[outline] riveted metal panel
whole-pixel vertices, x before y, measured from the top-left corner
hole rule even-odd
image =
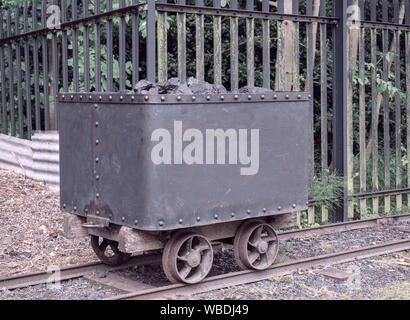
[[[311,108],[306,94],[280,94],[270,97],[240,95],[219,97],[191,97],[162,96],[149,97],[125,95],[103,96],[93,95],[81,97],[83,103],[77,103],[78,95],[60,95],[61,192],[66,206],[65,210],[75,214],[89,214],[111,219],[112,223],[144,230],[171,230],[278,214],[306,209],[309,182],[310,128]],[[238,158],[237,164],[175,164],[174,126],[176,121],[182,125],[182,133],[189,129],[196,129],[203,134],[203,158],[206,163],[206,129],[236,130],[248,129],[247,154],[251,153],[250,130],[259,130],[259,169],[255,175],[241,175],[241,169],[250,166],[242,164]],[[167,130],[172,138],[172,165],[155,165],[151,157],[152,149],[158,142],[151,141],[152,133],[158,129]],[[228,163],[229,143],[226,139],[225,154]],[[193,141],[186,141],[181,144],[183,149]]]
[[[92,123],[92,119],[94,104],[87,104],[71,103],[69,104],[60,104],[60,142],[60,196],[61,208],[66,211],[85,216],[86,215],[85,208],[94,198],[93,169]]]

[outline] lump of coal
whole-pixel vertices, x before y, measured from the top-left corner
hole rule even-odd
[[[213,94],[213,88],[212,86],[206,87],[202,86],[202,87],[197,86],[199,85],[195,85],[191,87],[190,88],[193,93],[193,94],[200,95],[206,95]]]
[[[221,84],[211,84],[207,82],[196,79],[192,77],[187,80],[187,84],[193,94],[200,95],[209,95],[222,94],[226,94],[227,92],[226,88]]]
[[[213,89],[215,93],[216,94],[227,94],[228,92],[225,87],[221,84],[215,84],[213,85]]]
[[[156,85],[160,94],[167,94],[177,90],[181,85],[181,81],[177,78],[172,78],[167,81],[163,83],[157,83],[157,85]]]
[[[154,84],[152,82],[145,80],[141,80],[135,85],[134,90],[137,94],[141,94],[143,90],[144,91],[147,91],[154,87]]]
[[[195,83],[191,85],[188,84],[188,86],[192,92],[194,94],[199,95],[203,94],[202,95],[212,94],[213,92],[213,86],[210,84],[205,82],[201,82],[199,83]]]
[[[159,91],[157,87],[153,87],[148,90],[143,90],[139,93],[143,94],[148,95],[146,94],[151,95],[158,95],[159,93]]]
[[[239,93],[242,94],[270,94],[274,92],[273,90],[265,88],[259,87],[252,87],[246,86],[240,89],[239,88]]]
[[[171,78],[165,82],[159,83],[153,83],[146,80],[142,80],[137,83],[134,88],[134,92],[138,94],[153,95],[164,94],[187,95],[208,95],[227,94],[228,92],[226,88],[221,84],[213,84],[191,77],[188,78],[186,83],[182,83],[179,78]],[[253,88],[245,87],[241,93],[267,93],[272,91],[262,88]]]
[[[194,94],[190,88],[189,88],[187,84],[183,84],[179,86],[175,91],[171,92],[171,94],[182,95],[190,95]]]

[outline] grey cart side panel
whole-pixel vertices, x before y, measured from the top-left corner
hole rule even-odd
[[[245,219],[305,209],[308,195],[308,170],[310,129],[309,124],[310,114],[309,101],[292,101],[243,103],[177,104],[100,104],[96,110],[91,103],[84,103],[82,108],[79,104],[62,103],[60,136],[73,136],[76,147],[65,138],[61,140],[62,155],[69,158],[62,161],[62,167],[69,166],[62,171],[62,197],[68,204],[75,203],[78,211],[85,210],[95,203],[102,217],[111,218],[113,223],[145,230],[169,230]],[[158,128],[167,129],[173,137],[174,120],[183,122],[183,131],[194,128],[203,132],[205,145],[205,129],[249,129],[259,129],[260,139],[260,161],[258,174],[253,176],[240,176],[241,165],[154,165],[151,159],[151,151],[156,142],[151,142],[151,133]],[[83,152],[77,159],[73,159],[74,149]],[[74,212],[72,206],[64,209],[75,214],[84,214]],[[71,130],[76,126],[77,132],[72,135]],[[96,157],[100,161],[94,165]],[[184,142],[184,147],[190,142]]]
[[[66,211],[72,212],[79,215],[85,215],[85,208],[95,196],[94,192],[93,175],[93,146],[92,142],[93,136],[92,128],[93,104],[85,104],[76,103],[72,104],[60,104],[61,111],[60,116],[60,188],[61,208]]]

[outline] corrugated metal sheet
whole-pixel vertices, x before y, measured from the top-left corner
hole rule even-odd
[[[0,134],[0,168],[13,171],[35,180],[44,182],[49,188],[55,191],[59,192],[59,137],[58,132],[53,131],[51,132],[38,132],[34,134],[31,141],[16,138]]]
[[[6,135],[0,134],[0,168],[2,169],[11,170],[17,173],[25,175],[26,177],[33,178],[33,174],[32,170],[33,164],[33,155],[31,147],[31,141],[24,140],[12,137]]]

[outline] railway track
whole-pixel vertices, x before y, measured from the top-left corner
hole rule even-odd
[[[105,265],[100,262],[91,263],[82,265],[64,268],[60,269],[60,280],[64,281],[83,277],[90,273],[107,272],[119,270],[134,266],[139,266],[151,264],[160,263],[161,259],[160,255],[153,254],[151,255],[146,255],[133,257],[132,259],[125,264],[117,267],[113,267]],[[40,272],[0,279],[0,289],[12,290],[46,283],[50,278],[51,274],[46,272]]]
[[[196,294],[229,286],[249,283],[266,279],[274,275],[283,275],[299,269],[307,269],[316,267],[320,265],[330,265],[383,254],[410,249],[410,239],[398,241],[364,248],[344,251],[342,252],[274,265],[271,269],[259,272],[249,271],[244,271],[211,277],[196,285],[173,285],[157,288],[148,288],[144,286],[126,284],[117,277],[102,284],[130,293],[112,298],[113,300],[132,299],[148,299],[171,298],[177,295]],[[283,241],[288,239],[322,235],[372,227],[379,225],[410,220],[410,213],[400,215],[325,225],[311,228],[286,231],[279,234],[279,239]],[[123,265],[116,267],[107,266],[99,262],[60,269],[60,281],[85,277],[89,279],[88,274],[97,273],[115,271],[134,266],[140,266],[160,263],[162,257],[158,254],[134,256],[130,261]],[[12,290],[47,283],[50,278],[50,273],[44,272],[39,272],[13,277],[0,279],[0,289]],[[138,292],[134,292],[136,288],[142,288]]]
[[[263,271],[257,271],[249,270],[226,274],[208,278],[197,284],[191,285],[180,284],[167,286],[130,293],[106,299],[107,300],[152,300],[171,299],[188,297],[193,295],[234,286],[251,283],[268,279],[274,276],[280,276],[290,274],[300,269],[307,270],[322,266],[329,266],[333,265],[371,257],[410,249],[410,238],[405,240],[397,241],[351,250],[304,259],[292,262],[277,264],[271,268]]]

